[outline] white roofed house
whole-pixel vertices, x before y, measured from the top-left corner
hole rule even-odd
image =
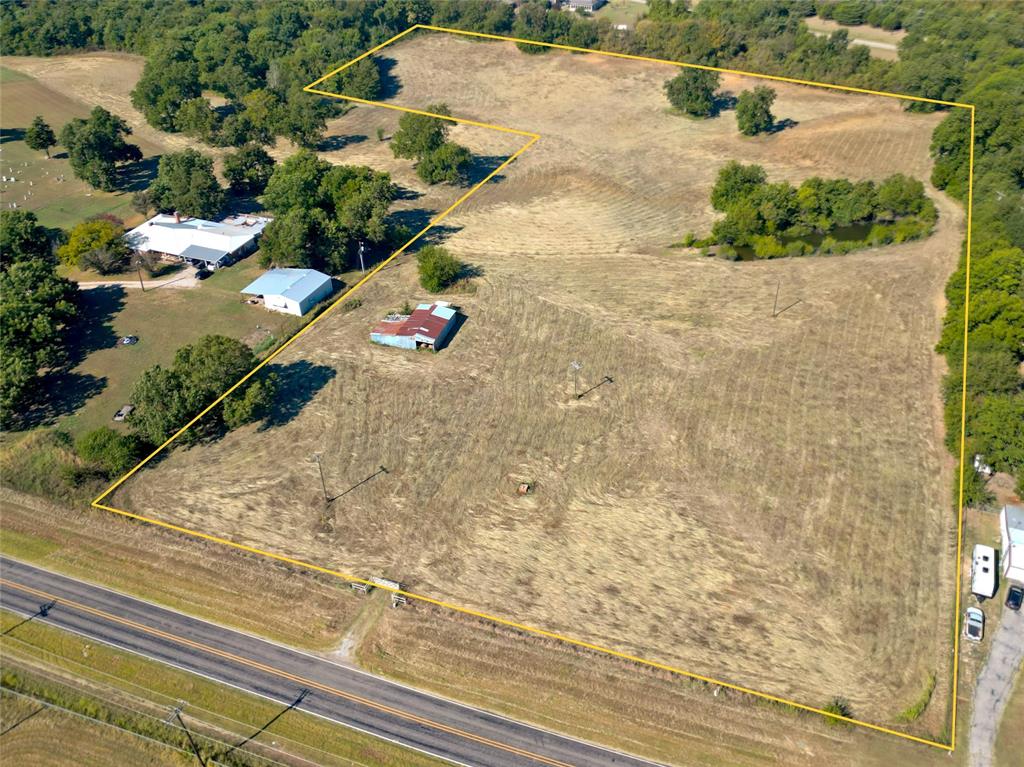
[[[125,234],[126,243],[135,251],[150,252],[181,259],[197,266],[214,269],[227,265],[256,250],[258,237],[271,219],[257,216],[231,216],[219,222],[181,216],[177,214],[159,214]]]
[[[333,282],[331,277],[313,269],[291,268],[276,268],[268,271],[244,288],[241,293],[260,297],[264,305],[267,309],[299,316],[306,314],[310,309],[333,292]]]
[[[1007,580],[1024,584],[1024,505],[1008,505],[1002,508],[1000,515],[1000,527],[1002,543],[1001,561],[1003,577]]]

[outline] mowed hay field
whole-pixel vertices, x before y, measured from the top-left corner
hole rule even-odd
[[[960,209],[938,194],[939,228],[928,241],[832,257],[731,264],[664,247],[688,230],[705,231],[714,219],[707,198],[717,170],[729,159],[762,163],[773,181],[818,175],[879,179],[897,170],[927,179],[929,134],[941,116],[906,115],[893,100],[779,85],[775,114],[799,123],[775,135],[741,139],[732,113],[701,123],[668,113],[661,87],[673,68],[558,53],[529,57],[512,47],[437,35],[419,37],[388,50],[401,85],[396,102],[417,107],[444,100],[456,115],[540,132],[538,144],[448,219],[447,246],[482,271],[473,293],[449,295],[467,318],[451,345],[437,356],[371,346],[367,331],[387,311],[424,298],[411,259],[404,256],[360,291],[362,306],[327,318],[277,359],[288,386],[278,425],[242,429],[213,444],[176,452],[131,480],[113,497],[113,505],[363,576],[386,574],[419,593],[817,706],[844,695],[857,717],[890,722],[920,697],[932,673],[939,679],[931,705],[912,729],[939,736],[946,717],[954,512],[948,499],[953,467],[942,446],[937,339],[944,283],[955,264],[963,225]],[[576,402],[568,365],[580,360],[584,389],[612,378]],[[325,511],[313,453],[320,452],[334,503]],[[723,84],[734,93],[754,83],[730,77]],[[516,496],[519,481],[536,483],[532,496]],[[776,290],[780,306],[795,305],[772,319]],[[389,471],[344,493],[381,467]]]

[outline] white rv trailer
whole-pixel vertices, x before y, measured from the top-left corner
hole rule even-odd
[[[972,593],[981,600],[993,597],[996,590],[996,568],[995,553],[994,548],[977,543],[974,548],[971,575]]]

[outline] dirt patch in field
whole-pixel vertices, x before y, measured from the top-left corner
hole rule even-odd
[[[705,231],[714,218],[707,197],[717,171],[729,158],[762,163],[773,181],[818,175],[878,179],[897,170],[927,179],[929,136],[939,117],[906,114],[891,100],[779,85],[775,113],[798,123],[776,134],[749,139],[738,136],[732,112],[704,122],[668,114],[661,86],[673,68],[560,53],[531,58],[507,46],[423,35],[390,51],[402,89],[396,101],[413,107],[446,100],[454,114],[541,132],[538,144],[448,220],[447,245],[482,271],[474,294],[450,296],[468,319],[442,354],[410,353],[370,345],[367,331],[385,312],[426,297],[406,256],[361,290],[361,307],[326,319],[277,360],[289,387],[275,423],[236,431],[219,442],[175,453],[129,482],[113,500],[119,506],[364,576],[378,573],[406,582],[411,590],[817,706],[840,694],[860,717],[889,720],[915,700],[931,672],[941,680],[919,731],[938,734],[945,717],[954,512],[949,503],[950,468],[935,407],[943,361],[932,352],[940,325],[942,288],[957,259],[963,217],[959,207],[936,193],[940,225],[928,241],[834,257],[731,264],[665,248],[688,230]],[[339,150],[386,169],[394,167],[370,130],[386,111],[360,108],[347,115],[368,139]],[[313,453],[320,452],[334,503],[324,507]],[[575,400],[569,362],[581,361],[585,397]],[[736,93],[755,83],[726,77],[724,87]],[[521,480],[537,485],[529,497],[514,493]],[[771,317],[775,293],[790,310]]]

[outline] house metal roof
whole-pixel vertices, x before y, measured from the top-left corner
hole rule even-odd
[[[228,255],[227,251],[219,250],[192,244],[185,248],[180,255],[186,259],[203,261],[203,262],[215,264]]]
[[[260,234],[270,219],[259,217],[230,217],[221,222],[216,222],[194,218],[179,218],[166,214],[159,214],[125,234],[124,238],[129,246],[135,250],[146,252],[151,251],[185,257],[185,251],[192,246],[225,253],[235,253],[247,245]]]
[[[1012,544],[1024,546],[1024,506],[1014,505],[1006,505],[1004,510],[1006,518],[1006,524],[1010,539]]]
[[[380,323],[371,331],[371,335],[375,334],[380,335],[415,336],[416,340],[431,343],[435,342],[455,315],[457,311],[446,303],[424,304],[418,305],[412,314],[393,320],[385,320]]]
[[[239,292],[244,294],[259,295],[279,295],[292,300],[301,301],[313,294],[327,282],[331,282],[331,277],[313,269],[289,268],[277,268],[266,272]]]

